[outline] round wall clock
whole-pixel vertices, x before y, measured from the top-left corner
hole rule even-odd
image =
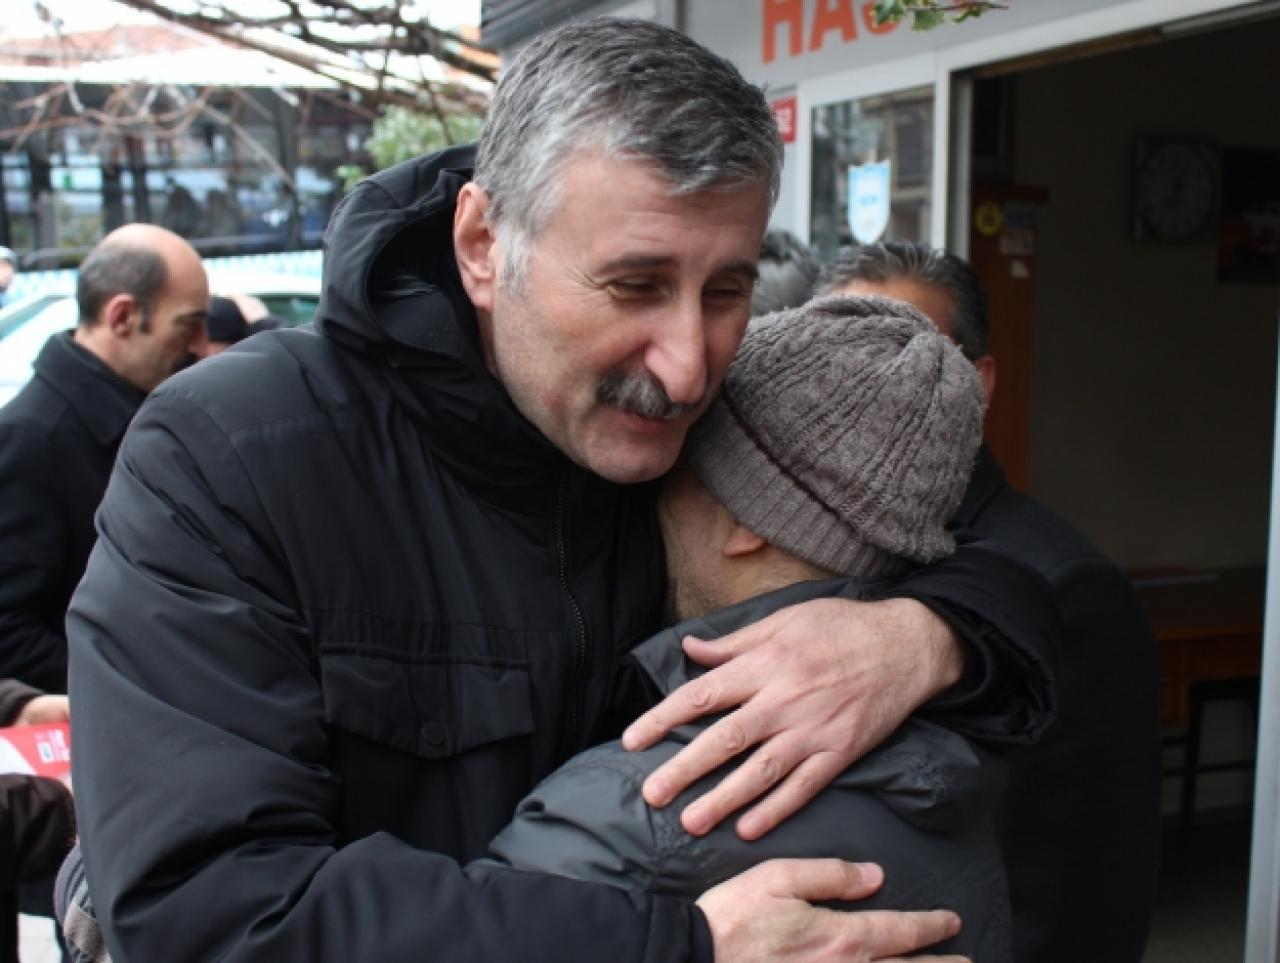
[[[1143,140],[1139,145],[1134,187],[1135,235],[1139,240],[1184,241],[1203,237],[1212,225],[1216,214],[1219,183],[1219,164],[1217,151],[1206,143],[1180,140]]]

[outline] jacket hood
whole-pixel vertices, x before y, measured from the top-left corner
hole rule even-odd
[[[474,314],[463,290],[452,251],[453,213],[458,193],[471,176],[475,147],[468,145],[413,159],[363,180],[338,206],[325,232],[322,289],[316,324],[326,336],[362,351],[431,351],[459,358],[469,343],[478,348]]]
[[[935,832],[951,832],[971,823],[1002,793],[1007,780],[1003,765],[956,732],[914,715],[883,743],[840,774],[831,785],[844,790],[876,793],[885,805],[911,824]],[[814,599],[835,596],[856,600],[881,598],[890,583],[883,579],[839,578],[800,582],[717,611],[701,619],[686,620],[654,636],[633,650],[633,657],[664,696],[707,671],[684,656],[680,640],[689,635],[710,641],[760,620],[782,608]],[[676,728],[667,738],[688,744],[719,716],[713,716]]]
[[[452,462],[455,470],[489,490],[495,498],[518,502],[526,498],[524,482],[539,490],[563,471],[569,460],[517,410],[504,387],[487,369],[474,310],[462,286],[453,250],[452,235],[457,196],[471,176],[475,148],[469,144],[407,161],[363,181],[340,203],[326,231],[322,288],[316,324],[323,336],[354,352],[387,360],[387,384],[426,424],[440,454]]]

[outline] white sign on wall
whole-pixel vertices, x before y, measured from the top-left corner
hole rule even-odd
[[[879,240],[888,226],[891,208],[891,159],[882,161],[850,166],[848,170],[848,191],[847,214],[849,226],[853,237],[862,244],[870,244]]]

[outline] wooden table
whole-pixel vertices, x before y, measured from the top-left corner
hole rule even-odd
[[[1159,645],[1162,670],[1161,721],[1166,728],[1184,728],[1189,722],[1189,688],[1195,682],[1259,678],[1261,670],[1262,632],[1265,601],[1265,570],[1264,566],[1172,575],[1158,578],[1135,578],[1135,586],[1154,628]]]

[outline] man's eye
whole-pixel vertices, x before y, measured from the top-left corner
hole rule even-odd
[[[731,286],[711,288],[703,292],[706,298],[719,302],[728,302],[735,303],[749,297],[749,291],[741,286]]]
[[[611,282],[609,286],[615,296],[627,299],[650,297],[657,293],[659,287],[651,281],[643,280],[619,280]]]

